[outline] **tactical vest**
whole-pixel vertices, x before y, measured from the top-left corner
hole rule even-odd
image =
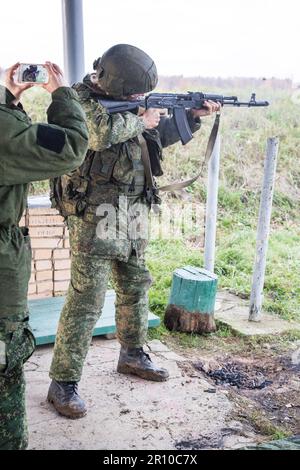
[[[96,213],[100,204],[111,204],[117,208],[119,196],[124,195],[135,200],[145,194],[145,173],[141,155],[141,148],[137,137],[120,144],[112,145],[109,149],[99,152],[89,150],[83,164],[76,170],[69,174],[51,180],[51,193],[52,207],[57,208],[64,218],[73,215],[80,217],[87,222],[94,223],[99,222]],[[158,130],[144,131],[143,136],[146,140],[151,160],[152,171],[154,176],[159,176],[163,174],[160,163],[162,159],[162,147]]]

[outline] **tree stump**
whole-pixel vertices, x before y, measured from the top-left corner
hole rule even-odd
[[[174,273],[169,305],[166,310],[164,322],[167,328],[171,331],[177,331],[191,333],[210,333],[216,331],[214,316],[218,279],[216,275],[203,269],[192,267],[186,267],[181,269],[177,269]]]

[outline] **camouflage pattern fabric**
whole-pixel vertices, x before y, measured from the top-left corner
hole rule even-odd
[[[100,94],[88,74],[83,83],[79,83],[75,87],[87,117],[87,124],[89,132],[89,151],[83,164],[79,169],[58,179],[58,184],[60,195],[57,201],[57,206],[64,216],[76,215],[85,222],[96,225],[101,221],[101,215],[97,214],[99,207],[104,204],[111,204],[118,212],[120,208],[119,201],[120,196],[126,196],[128,200],[128,210],[134,211],[136,206],[142,204],[146,211],[149,206],[145,197],[145,174],[141,154],[141,147],[137,136],[142,134],[147,139],[151,139],[151,146],[156,149],[158,159],[162,159],[162,148],[170,146],[180,140],[175,120],[171,118],[162,118],[158,128],[145,132],[144,124],[141,118],[131,112],[109,115],[103,106],[95,100]],[[97,252],[105,258],[125,260],[133,249],[137,252],[138,257],[143,256],[146,243],[136,243],[124,242],[123,234],[116,236],[114,241],[105,239],[101,243],[101,254],[98,241]],[[192,132],[198,131],[202,124],[188,112],[187,116]],[[89,248],[93,249],[91,243]]]
[[[27,431],[25,405],[25,385],[23,369],[23,365],[33,352],[35,347],[35,341],[28,324],[27,293],[31,267],[31,251],[29,239],[25,230],[0,228],[0,235],[0,450],[18,450],[25,449],[27,445]]]
[[[2,350],[0,362],[0,450],[22,450],[26,449],[28,442],[27,422],[26,418],[25,397],[25,382],[23,368],[23,364],[27,361],[34,351],[35,347],[35,341],[27,320],[21,320],[28,312],[23,312],[22,314],[13,316],[8,319],[4,319],[0,317],[0,346]]]
[[[34,351],[35,341],[28,324],[27,292],[31,269],[31,248],[27,229],[22,229],[18,226],[26,205],[29,183],[68,172],[80,165],[86,153],[88,137],[84,114],[78,101],[78,97],[74,90],[63,87],[52,93],[52,102],[48,110],[48,124],[33,124],[20,105],[14,106],[15,97],[6,89],[0,86],[0,268],[0,450],[19,450],[27,448],[27,430],[25,406],[25,386],[23,365]]]
[[[65,382],[80,381],[83,365],[92,337],[94,327],[101,314],[110,275],[112,275],[117,296],[116,307],[116,322],[118,338],[122,346],[135,348],[142,347],[146,341],[148,322],[148,292],[151,282],[150,274],[145,266],[144,255],[148,240],[144,228],[140,234],[137,224],[123,230],[119,222],[117,228],[117,233],[111,236],[102,236],[100,228],[105,218],[104,212],[111,208],[115,209],[119,221],[125,212],[129,213],[131,220],[137,219],[137,214],[142,213],[141,220],[148,220],[149,206],[145,199],[145,175],[138,136],[145,133],[145,127],[141,118],[131,112],[109,115],[105,109],[97,100],[101,92],[92,84],[91,76],[87,76],[82,83],[75,86],[86,115],[89,134],[89,151],[83,164],[76,172],[60,178],[62,212],[68,215],[72,256],[71,281],[66,301],[61,316],[50,375],[52,379]],[[171,145],[180,140],[175,120],[171,118],[162,118],[154,138],[159,156],[162,148]],[[194,120],[191,114],[186,113],[193,133],[200,129],[200,121]],[[125,195],[126,208],[119,202]]]
[[[23,369],[24,368],[20,367],[15,369],[13,373],[8,377],[3,377],[0,372],[0,394],[1,398],[0,403],[0,450],[26,450],[28,443],[28,438],[25,403],[25,383]]]
[[[21,106],[14,106],[9,102],[15,98],[7,92],[8,100],[7,104],[0,104],[0,195],[0,227],[17,226],[24,212],[28,191],[28,184],[35,181],[40,181],[72,171],[82,163],[86,153],[88,136],[84,113],[78,101],[78,96],[74,90],[63,87],[55,91],[52,95],[52,102],[47,112],[49,125],[32,124],[30,119]],[[60,148],[56,148],[55,141],[59,140]]]
[[[246,447],[238,449],[236,450],[253,450],[274,451],[287,451],[287,450],[291,451],[300,450],[300,435],[298,435],[293,437],[260,444]]]
[[[93,85],[90,80],[90,76],[86,76],[84,83],[74,86],[79,96],[81,104],[86,114],[89,134],[89,148],[98,151],[103,151],[109,148],[113,145],[125,142],[143,133],[145,129],[145,125],[142,119],[130,112],[119,114],[109,115],[103,106],[93,99],[93,94],[92,89]]]
[[[89,254],[86,246],[83,251],[79,241],[84,239],[85,227],[89,240],[91,227],[96,228],[83,222],[79,218],[73,217],[70,224],[70,234],[72,246],[72,260],[71,281],[65,305],[61,315],[50,376],[57,381],[80,382],[84,361],[91,342],[93,330],[101,314],[105,299],[106,291],[111,273],[117,297],[116,304],[116,317],[117,333],[119,341],[122,345],[132,347],[142,347],[146,340],[148,324],[148,292],[151,282],[151,278],[143,260],[139,260],[133,253],[126,262],[112,259],[103,259],[95,250],[95,245]]]

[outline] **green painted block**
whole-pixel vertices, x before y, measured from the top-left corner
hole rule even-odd
[[[37,345],[54,344],[56,335],[60,314],[64,304],[65,297],[57,297],[55,298],[48,298],[37,300],[29,301],[30,319],[30,324],[36,338]],[[115,315],[115,291],[108,291],[101,317],[97,324],[93,333],[93,336],[100,336],[108,334],[113,334],[116,332]],[[160,325],[160,319],[149,311],[149,319],[148,326],[153,328]]]
[[[203,269],[188,266],[177,270],[174,272],[171,292],[169,304],[172,305],[183,308],[187,312],[212,315],[214,314],[218,282],[218,277],[214,274]]]

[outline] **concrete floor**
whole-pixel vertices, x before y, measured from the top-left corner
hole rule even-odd
[[[227,448],[240,446],[251,441],[251,437],[243,435],[240,423],[231,421],[230,415],[234,406],[223,392],[208,393],[212,386],[198,374],[192,375],[184,372],[184,365],[187,359],[176,354],[158,341],[149,342],[152,358],[159,364],[169,369],[172,378],[166,383],[146,382],[138,378],[123,376],[116,372],[119,346],[116,340],[110,341],[99,338],[94,340],[88,356],[80,389],[81,396],[86,400],[90,412],[83,420],[71,421],[59,416],[46,401],[46,397],[49,384],[48,373],[52,355],[52,347],[39,348],[26,366],[27,388],[28,399],[27,404],[30,435],[30,449],[43,450],[126,450],[130,449],[163,450],[170,450],[178,448],[201,448],[204,442]]]

